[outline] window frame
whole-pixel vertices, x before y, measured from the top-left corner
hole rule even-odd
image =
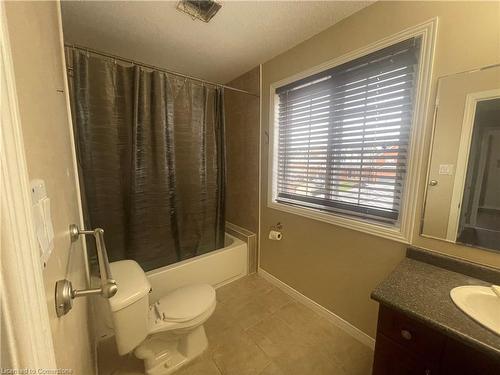
[[[271,84],[269,90],[269,142],[267,207],[309,218],[405,243],[410,243],[415,222],[415,217],[418,199],[408,199],[417,196],[420,178],[424,161],[424,137],[427,133],[429,125],[426,120],[429,107],[433,64],[438,22],[437,17],[430,20],[373,43],[312,68],[298,73]],[[401,206],[398,224],[393,224],[373,221],[365,218],[360,218],[312,208],[277,202],[277,166],[278,138],[277,134],[278,96],[275,89],[353,60],[413,37],[421,37],[421,45],[417,84],[415,90],[415,100],[411,126],[407,171],[404,184],[405,187],[401,199]]]

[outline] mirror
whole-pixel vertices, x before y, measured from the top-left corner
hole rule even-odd
[[[431,154],[429,164],[425,204],[421,235],[461,244],[500,251],[500,65],[439,78]]]

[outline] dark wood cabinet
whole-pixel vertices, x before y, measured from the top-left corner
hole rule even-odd
[[[441,364],[442,372],[443,374],[464,375],[476,374],[487,375],[500,375],[500,358],[495,359],[479,351],[473,349],[465,345],[454,340],[447,340]]]
[[[375,358],[373,368],[373,374],[396,375],[400,375],[404,374],[411,375],[432,375],[437,372],[436,364],[431,361],[423,361],[417,356],[402,347],[386,337],[382,334],[378,334],[376,340],[376,345]]]
[[[373,367],[373,375],[500,375],[500,358],[493,357],[444,335],[425,324],[393,310],[381,304],[379,312],[378,326]]]

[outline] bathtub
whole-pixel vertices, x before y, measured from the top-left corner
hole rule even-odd
[[[149,271],[146,274],[152,286],[152,292],[149,297],[153,301],[158,299],[163,295],[179,287],[196,283],[207,283],[217,288],[246,275],[248,272],[248,250],[247,243],[240,240],[226,233],[225,238],[225,247],[184,261]]]

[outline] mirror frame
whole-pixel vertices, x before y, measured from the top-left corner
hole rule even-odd
[[[472,136],[474,128],[474,121],[478,102],[500,97],[500,88],[471,93],[466,95],[458,154],[453,182],[453,186],[446,238],[429,235],[424,233],[424,223],[429,191],[431,171],[430,169],[434,151],[437,122],[437,115],[440,95],[440,91],[443,79],[456,76],[478,72],[500,67],[500,63],[475,69],[455,73],[438,77],[432,122],[432,129],[429,144],[429,151],[426,171],[425,186],[423,194],[422,207],[420,220],[419,235],[423,237],[447,242],[459,245],[468,246],[493,251],[497,250],[458,243],[456,240],[460,218],[461,207],[466,179],[467,169]]]

